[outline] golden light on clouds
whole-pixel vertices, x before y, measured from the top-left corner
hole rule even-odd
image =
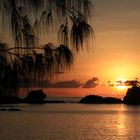
[[[121,86],[117,86],[116,85],[117,89],[121,90],[125,90],[127,87],[123,85]]]
[[[124,78],[117,78],[114,85],[118,90],[124,91],[129,87],[124,83],[128,80]]]

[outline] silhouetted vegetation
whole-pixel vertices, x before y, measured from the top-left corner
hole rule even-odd
[[[46,101],[44,99],[46,98],[46,94],[41,90],[33,90],[32,91],[31,90],[27,96],[26,98],[25,96],[25,100],[24,98],[23,102],[28,103],[37,104],[46,103]]]
[[[65,103],[65,101],[59,100],[49,100],[47,99],[47,95],[42,91],[44,90],[31,90],[27,95],[26,97],[22,98],[21,98],[14,96],[10,97],[12,96],[1,96],[0,99],[0,104],[18,104],[23,103],[34,104],[38,104],[53,103]],[[9,109],[1,108],[1,111],[10,111]]]
[[[104,97],[104,99],[103,103],[112,104],[122,103],[122,100],[118,98],[112,97]]]
[[[89,104],[96,103],[102,103],[103,101],[103,97],[96,95],[89,95],[85,97],[80,100],[80,103],[85,103]]]
[[[0,96],[17,96],[19,88],[21,82],[29,90],[32,81],[37,81],[48,78],[53,78],[59,72],[70,69],[73,63],[74,56],[73,54],[73,50],[78,51],[78,52],[85,47],[87,47],[89,42],[89,38],[92,38],[94,36],[92,27],[88,23],[88,18],[90,15],[90,9],[92,4],[90,0],[27,0],[1,0],[0,5],[0,17],[2,22],[0,25],[1,32],[3,32],[2,37],[3,39],[5,34],[10,41],[8,42],[7,40],[1,39],[0,46]],[[53,39],[56,43],[55,36],[58,30],[58,46],[48,42],[51,35],[54,34]]]
[[[83,97],[80,101],[80,103],[89,104],[104,104],[102,103],[109,104],[113,104],[122,103],[122,100],[117,98],[111,97],[104,97],[96,95],[90,95]]]
[[[127,104],[138,105],[139,104],[140,106],[140,87],[134,86],[132,87],[127,90],[127,91],[126,95],[123,100],[124,103]]]
[[[42,100],[46,98],[47,97],[45,93],[41,90],[32,90],[32,92],[31,90],[25,99],[26,100]]]

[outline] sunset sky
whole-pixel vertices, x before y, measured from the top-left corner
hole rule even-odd
[[[69,80],[76,79],[83,83],[90,79],[93,77],[98,77],[100,81],[104,81],[105,82],[109,81],[113,81],[121,79],[127,80],[138,78],[140,77],[140,61],[139,63],[140,57],[140,18],[140,1],[138,0],[94,0],[94,7],[95,7],[93,16],[91,18],[91,23],[94,29],[96,38],[94,42],[93,51],[86,52],[86,50],[82,52],[75,58],[75,62],[74,67],[69,73],[65,73],[58,77],[58,81],[65,80]],[[109,88],[100,86],[100,87],[83,91],[82,89],[78,89],[78,93],[82,91],[86,94],[94,92],[104,93],[104,91],[107,95],[116,96],[116,94],[121,92],[126,93],[122,90],[115,91],[117,90],[109,90]],[[75,94],[78,96],[76,89],[72,89],[69,88],[64,90],[72,95]],[[64,89],[59,89],[61,93]]]
[[[89,50],[90,51],[85,50],[80,53],[75,55],[75,62],[73,68],[69,71],[59,75],[58,78],[51,82],[55,82],[54,85],[51,83],[51,88],[46,88],[46,93],[50,96],[83,96],[89,94],[94,94],[92,93],[108,96],[116,96],[120,97],[124,96],[125,91],[126,92],[127,88],[121,88],[111,87],[107,86],[107,81],[111,81],[112,84],[117,80],[131,80],[136,78],[140,78],[140,52],[140,1],[138,0],[93,0],[94,7],[92,11],[91,23],[94,30],[96,39],[93,42],[93,49]],[[93,88],[90,87],[82,88],[85,83],[92,84],[92,77],[97,77],[101,84],[97,86],[93,85]],[[0,36],[4,35],[0,32]],[[5,37],[6,39],[9,37]]]
[[[139,69],[139,65],[140,53],[139,55],[140,47],[140,11],[139,6],[140,8],[140,1],[138,0],[132,1],[134,0],[94,0],[95,7],[93,20],[92,24],[96,35],[96,39],[94,43],[93,52],[82,52],[80,56],[76,58],[76,63],[74,67],[74,71],[72,71],[72,75],[78,79],[85,80],[94,76],[98,77],[99,79],[108,80],[115,80],[119,78],[130,79],[137,77],[139,77],[140,73]]]

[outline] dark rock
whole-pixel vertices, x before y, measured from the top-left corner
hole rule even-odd
[[[44,90],[32,90],[33,91],[30,91],[27,97],[25,97],[24,101],[25,103],[38,104],[42,104],[47,102],[44,100],[46,98],[46,94],[42,91]]]
[[[122,103],[122,100],[118,98],[110,97],[105,97],[104,99],[104,103],[111,104]]]
[[[85,97],[80,100],[80,103],[90,104],[99,103],[103,103],[103,97],[96,95],[89,95]]]
[[[126,93],[126,96],[124,97],[123,102],[126,104],[136,105],[140,105],[140,87],[133,86],[133,87],[128,89]]]
[[[94,95],[89,95],[85,97],[80,100],[80,103],[91,104],[104,104],[102,103],[109,104],[113,104],[122,103],[122,100],[117,98],[111,97],[107,97],[103,98],[102,96]]]
[[[30,100],[30,99],[33,100],[44,100],[42,99],[46,98],[46,94],[42,91],[44,90],[33,90],[31,91],[30,91],[28,95],[25,99]]]
[[[46,100],[46,103],[67,103],[65,101],[57,100]]]

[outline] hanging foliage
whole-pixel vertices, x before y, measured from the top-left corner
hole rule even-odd
[[[12,40],[6,43],[11,44],[15,45],[7,45],[1,41],[0,44],[0,90],[2,94],[9,95],[13,95],[10,93],[18,93],[19,87],[24,85],[27,88],[29,88],[32,81],[38,81],[44,78],[53,78],[59,72],[65,70],[70,69],[73,63],[74,57],[72,50],[73,48],[78,52],[85,47],[84,43],[89,39],[93,37],[93,31],[92,27],[88,24],[88,18],[90,14],[91,2],[90,0],[1,0],[0,5],[0,17],[2,21],[1,28],[5,34],[2,35],[8,35],[9,39],[12,34]],[[53,45],[52,43],[45,43],[45,45],[41,45],[42,40],[48,42],[51,35],[55,43],[58,38],[58,45]],[[57,37],[54,36],[58,33]]]

